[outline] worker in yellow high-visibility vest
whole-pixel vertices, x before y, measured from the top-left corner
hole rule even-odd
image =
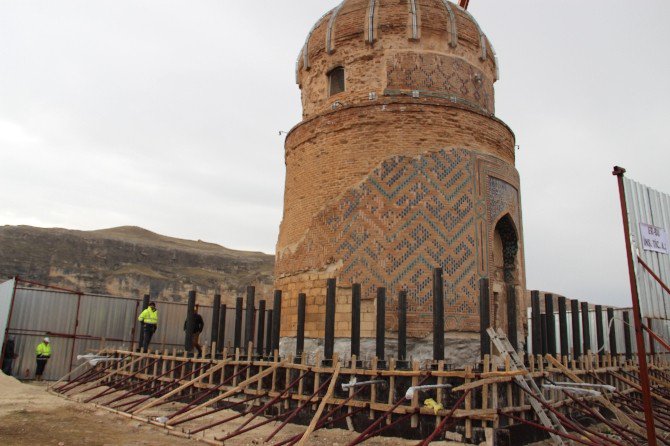
[[[50,357],[52,352],[49,338],[45,337],[41,343],[37,345],[36,352],[36,360],[37,362],[36,373],[35,373],[37,381],[41,381],[44,370],[47,362]]]
[[[143,335],[143,344],[139,347],[146,352],[148,349],[151,339],[157,328],[158,320],[158,314],[155,302],[150,302],[148,307],[144,310],[142,312],[138,318],[142,325]]]

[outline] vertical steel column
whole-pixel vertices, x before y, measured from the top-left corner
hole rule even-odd
[[[265,311],[266,304],[266,300],[259,300],[258,316],[257,333],[256,350],[259,357],[263,357],[265,334],[264,332],[265,328],[265,319],[266,309]]]
[[[235,316],[234,345],[236,349],[241,347],[242,340],[241,335],[242,337],[242,322],[243,304],[243,300],[241,297],[237,297],[236,300]]]
[[[376,315],[376,355],[379,360],[383,361],[385,357],[385,318],[386,296],[386,288],[382,287],[377,288]]]
[[[578,360],[581,355],[581,349],[582,341],[581,343],[580,320],[580,304],[578,300],[571,300],[571,310],[572,332],[573,356],[573,360]]]
[[[587,302],[581,302],[582,329],[583,347],[583,354],[588,354],[591,349],[591,338],[590,321],[589,306]]]
[[[595,308],[596,314],[596,333],[598,355],[602,356],[605,354],[604,349],[604,330],[602,306],[597,304]]]
[[[564,357],[569,356],[568,334],[567,311],[566,298],[563,296],[559,296],[558,299],[559,325],[559,333],[561,348],[561,356]]]
[[[610,353],[614,356],[618,355],[618,352],[616,336],[616,330],[614,322],[614,309],[608,306],[607,310],[607,314],[608,324],[607,324],[609,335]]]
[[[541,353],[544,357],[548,352],[548,348],[547,325],[547,315],[545,314],[541,314],[540,317],[542,333],[541,338]]]
[[[536,355],[542,353],[542,324],[540,306],[540,302],[539,291],[533,290],[531,293],[531,313],[532,335],[532,353]]]
[[[333,278],[327,280],[326,309],[325,332],[324,355],[324,360],[332,360],[334,351],[335,327],[336,297],[336,280]]]
[[[306,294],[302,293],[298,294],[297,319],[296,344],[296,359],[301,358],[304,351],[304,343],[305,321],[306,298]]]
[[[445,324],[444,319],[444,298],[443,275],[443,268],[435,268],[433,274],[433,359],[437,361],[444,360],[444,351],[445,347],[444,334],[444,328]]]
[[[553,295],[548,292],[545,296],[546,329],[547,328],[545,336],[547,340],[547,353],[555,357],[557,353],[556,342],[556,334]]]
[[[407,317],[407,291],[404,290],[399,292],[398,301],[398,361],[406,361],[407,357],[407,337],[406,333]]]
[[[196,298],[196,290],[191,290],[188,295],[187,310],[186,326],[184,342],[184,348],[186,352],[192,352],[193,348],[193,341],[194,321],[194,317]]]
[[[221,294],[215,294],[214,297],[212,311],[212,322],[210,335],[210,339],[212,343],[216,342],[217,351],[211,351],[212,358],[215,358],[216,353],[220,348],[218,344],[219,320],[221,301]]]
[[[272,352],[272,332],[273,314],[273,310],[271,309],[267,311],[266,324],[266,332],[265,353],[267,357],[271,356]]]
[[[70,356],[70,364],[68,372],[72,372],[73,368],[74,360],[74,355],[76,347],[78,327],[79,325],[79,318],[81,302],[82,297],[82,293],[77,293],[77,304],[75,318],[75,323],[72,338],[72,346]],[[650,341],[651,343],[651,336]]]
[[[142,306],[140,313],[146,309],[148,308],[150,300],[150,295],[146,293],[143,297]],[[140,325],[139,344],[139,345],[141,349],[144,344],[144,331]],[[135,325],[140,324],[138,321],[134,320]]]
[[[245,315],[245,329],[244,348],[247,348],[248,344],[254,341],[254,331],[255,297],[255,286],[247,286],[246,310]],[[246,353],[251,354],[251,351]]]
[[[355,355],[360,359],[360,338],[361,316],[361,284],[352,284],[352,303],[351,326],[351,356]]]
[[[508,331],[507,335],[510,342],[515,349],[518,349],[518,338],[517,315],[517,304],[516,289],[514,285],[508,283],[507,290],[507,309]]]
[[[487,330],[491,325],[490,316],[490,300],[489,279],[485,278],[481,278],[479,282],[480,325],[480,350],[481,358],[491,353],[491,342]]]
[[[621,206],[628,265],[630,283],[632,298],[634,319],[640,371],[640,381],[642,392],[649,446],[656,446],[657,444],[654,420],[651,397],[649,377],[643,332],[642,331],[642,318],[641,314],[632,249],[630,242],[631,238],[628,217],[628,212],[625,194],[625,188],[623,180],[625,169],[615,166],[613,171],[613,175],[617,176]]]
[[[624,344],[626,355],[626,359],[628,360],[632,359],[633,354],[632,345],[631,331],[630,316],[630,311],[623,311],[624,331]]]
[[[282,294],[282,290],[275,290],[274,295],[273,309],[272,330],[272,354],[276,349],[278,352],[280,345],[281,314]]]
[[[217,345],[218,353],[222,351],[225,345],[225,333],[226,327],[227,309],[227,305],[224,304],[220,306],[219,319],[218,331],[217,340]]]

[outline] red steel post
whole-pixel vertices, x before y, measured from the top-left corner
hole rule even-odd
[[[650,446],[657,446],[657,441],[656,436],[652,403],[644,338],[642,328],[642,323],[639,299],[632,249],[630,242],[630,231],[627,205],[625,195],[624,179],[625,169],[615,166],[613,171],[613,175],[617,176],[624,229],[630,284],[632,297],[634,321],[640,371],[640,380],[642,390],[647,432],[647,440]]]

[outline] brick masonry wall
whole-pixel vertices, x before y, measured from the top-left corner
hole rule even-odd
[[[349,334],[351,314],[349,286],[353,283],[362,283],[363,298],[372,301],[363,311],[362,321],[374,324],[374,301],[376,287],[383,286],[388,290],[387,326],[390,331],[397,331],[397,294],[402,288],[408,291],[408,336],[425,338],[432,330],[432,269],[439,266],[445,270],[445,328],[449,331],[475,332],[479,330],[478,280],[489,276],[494,228],[499,219],[509,214],[517,227],[521,227],[517,174],[514,168],[494,157],[463,149],[446,149],[412,156],[395,156],[387,159],[354,187],[348,190],[314,217],[306,234],[296,248],[278,253],[276,266],[277,286],[286,293],[282,314],[287,333],[295,334],[297,294],[303,292],[308,295],[306,337],[319,337],[325,327],[325,286],[327,278],[335,277],[339,284],[335,336],[345,337]],[[519,255],[518,270],[523,271],[523,258]],[[363,330],[374,329],[364,325]]]

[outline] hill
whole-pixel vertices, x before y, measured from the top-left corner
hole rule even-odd
[[[137,227],[128,226],[92,231],[81,231],[56,228],[39,228],[27,226],[0,226],[0,279],[7,279],[17,275],[24,279],[89,293],[137,297],[148,293],[161,300],[180,301],[185,299],[189,291],[193,289],[210,298],[217,292],[221,292],[225,302],[232,303],[235,296],[241,296],[247,285],[256,285],[258,295],[269,297],[272,289],[274,256],[262,253],[233,250],[211,243],[179,239],[165,236]]]

